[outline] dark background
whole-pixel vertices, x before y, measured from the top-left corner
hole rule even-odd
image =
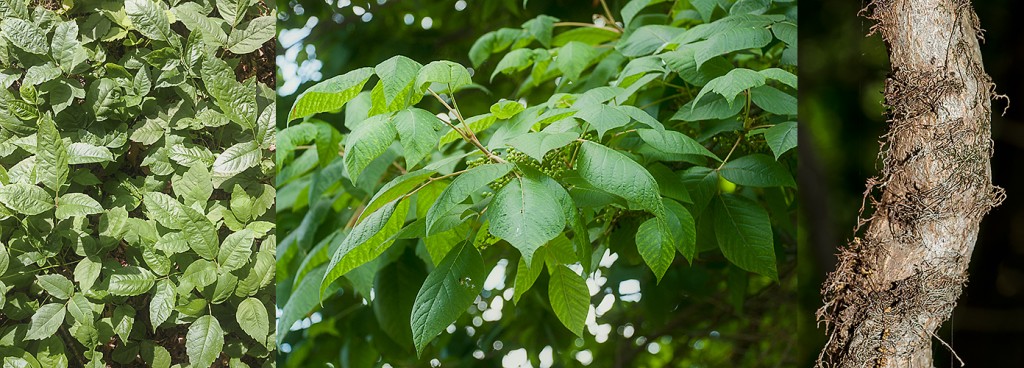
[[[800,32],[800,190],[804,207],[801,219],[800,261],[802,366],[811,366],[825,340],[824,330],[816,328],[813,313],[821,304],[819,290],[825,274],[834,268],[836,248],[851,237],[867,178],[877,173],[878,138],[886,128],[881,102],[884,77],[889,70],[887,53],[879,35],[865,37],[872,23],[856,14],[867,3],[856,1],[806,1],[800,5]],[[1008,95],[1013,106],[1001,117],[1006,101],[993,101],[992,129],[995,146],[992,168],[995,184],[1006,189],[1008,196],[1005,202],[985,217],[969,270],[970,279],[951,320],[938,333],[970,367],[1024,367],[1024,300],[1024,170],[1020,169],[1024,154],[1024,106],[1023,76],[1024,46],[1018,15],[1024,7],[1020,1],[1010,0],[973,1],[985,33],[986,42],[981,45],[986,70],[996,83],[998,93]],[[948,350],[933,340],[936,367],[959,366]]]

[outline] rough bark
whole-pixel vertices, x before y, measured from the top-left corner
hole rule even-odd
[[[982,217],[1004,197],[1004,192],[991,183],[990,162],[991,153],[990,118],[994,84],[984,71],[979,46],[984,36],[969,0],[875,0],[861,13],[876,22],[870,33],[880,33],[888,47],[892,70],[886,81],[885,97],[889,110],[889,131],[882,137],[880,159],[884,165],[878,177],[868,180],[865,201],[874,211],[855,226],[856,237],[841,250],[837,267],[823,286],[824,306],[818,312],[818,321],[825,324],[829,339],[819,358],[818,367],[932,367],[932,340],[936,329],[950,316],[967,278],[967,270]]]

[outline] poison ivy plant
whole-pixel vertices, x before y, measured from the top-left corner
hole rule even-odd
[[[721,270],[721,283],[734,290],[726,303],[742,311],[748,285],[770,285],[791,280],[795,227],[796,66],[795,5],[785,1],[667,1],[631,0],[618,15],[602,14],[595,23],[564,21],[543,14],[515,28],[503,28],[484,34],[467,50],[472,69],[451,61],[419,61],[400,55],[320,81],[300,94],[278,125],[277,159],[278,215],[286,234],[277,248],[279,287],[291,296],[279,298],[278,334],[289,367],[328,363],[356,366],[425,364],[432,359],[459,361],[460,351],[448,343],[471,337],[470,349],[500,349],[501,330],[512,325],[539,325],[537,314],[506,313],[507,323],[486,332],[477,329],[506,303],[540,303],[554,324],[525,329],[536,338],[565,337],[563,364],[574,366],[572,341],[598,329],[592,319],[600,275],[613,267],[641,264],[644,271],[631,273],[652,289],[697,267]],[[492,96],[484,81],[511,79],[518,88],[508,95]],[[318,342],[335,344],[341,352],[320,350]]]
[[[275,12],[259,1],[38,1],[5,0],[0,7],[0,220],[0,353],[4,367],[211,366],[274,366],[276,346],[269,313],[274,297],[272,270],[276,242],[273,206],[276,194],[273,184],[274,94],[265,81],[254,77],[272,61],[264,56],[273,46]]]

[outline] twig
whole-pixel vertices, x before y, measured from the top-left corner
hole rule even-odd
[[[608,19],[612,25],[616,28],[620,30],[620,34],[623,29],[618,25],[616,20],[612,14],[605,0],[600,0],[600,2],[605,12],[605,14]]]
[[[507,161],[494,154],[486,148],[476,139],[474,134],[472,137],[458,128],[450,122],[440,119],[443,122],[454,130],[467,141],[471,143],[484,153],[486,157],[487,157],[493,161],[501,163],[506,163]],[[452,113],[454,113],[456,117],[461,123],[465,125],[469,133],[472,134],[472,131],[464,120],[459,112],[445,101],[435,92],[431,88],[427,90]]]

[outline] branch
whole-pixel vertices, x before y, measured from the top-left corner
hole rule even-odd
[[[493,161],[501,163],[506,163],[507,161],[494,154],[481,144],[456,108],[454,108],[445,101],[435,92],[431,88],[427,90],[452,113],[456,116],[456,117],[466,128],[467,132],[464,132],[449,122],[442,119],[440,120],[457,132],[462,138],[476,146],[485,156]]]

